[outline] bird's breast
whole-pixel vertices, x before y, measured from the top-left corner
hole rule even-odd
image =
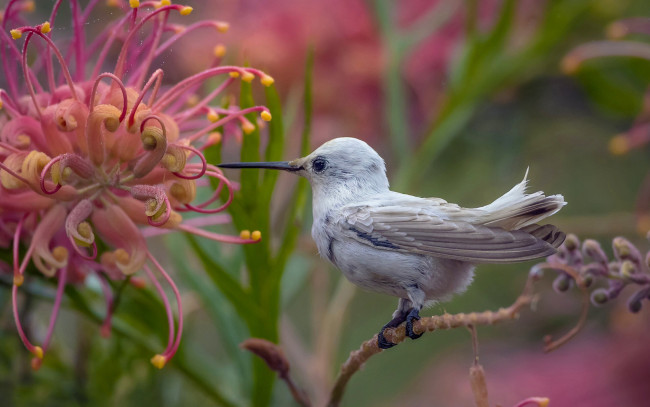
[[[333,251],[334,236],[335,232],[332,230],[331,217],[329,214],[321,217],[315,218],[312,227],[312,237],[316,244],[320,255],[322,257],[327,259],[336,266],[336,263]]]

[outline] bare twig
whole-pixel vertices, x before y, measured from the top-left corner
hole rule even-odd
[[[558,348],[570,340],[577,335],[584,325],[586,321],[590,303],[588,290],[583,277],[572,267],[567,265],[552,263],[542,263],[535,267],[546,268],[559,269],[568,274],[571,278],[575,280],[576,284],[580,290],[582,298],[582,307],[579,319],[574,327],[559,339],[553,340],[551,336],[547,335],[544,339],[545,344],[544,351],[548,353]]]
[[[263,359],[269,368],[277,373],[280,378],[285,381],[294,399],[303,407],[310,407],[311,403],[305,394],[292,380],[289,373],[290,367],[289,363],[280,347],[273,343],[264,339],[258,338],[249,338],[240,345],[244,349],[249,351]]]
[[[467,327],[471,334],[472,338],[472,344],[474,356],[474,360],[470,369],[470,383],[477,407],[489,407],[488,394],[485,373],[483,367],[479,364],[478,349],[478,340],[476,328],[472,325],[468,325]]]
[[[444,329],[482,325],[491,325],[501,322],[516,319],[520,310],[534,301],[534,296],[532,290],[533,279],[529,277],[523,292],[509,308],[502,308],[497,311],[487,311],[479,313],[461,314],[450,315],[446,314],[440,316],[424,317],[414,323],[413,331],[417,334]],[[363,342],[359,350],[351,352],[350,356],[342,366],[330,396],[329,407],[339,406],[347,384],[350,379],[370,357],[383,351],[377,344],[377,334],[372,339]],[[405,340],[405,326],[400,326],[393,329],[385,329],[384,335],[388,341],[397,344]]]

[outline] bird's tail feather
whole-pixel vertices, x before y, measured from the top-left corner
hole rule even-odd
[[[483,210],[486,214],[483,220],[483,224],[490,226],[497,226],[508,230],[521,229],[529,225],[533,225],[543,219],[554,214],[562,208],[566,203],[562,195],[558,195],[546,196],[540,191],[530,194],[526,194],[527,180],[528,169],[523,180],[502,196],[490,204],[477,209]]]
[[[527,232],[535,237],[548,243],[557,249],[564,241],[566,236],[564,232],[560,231],[556,226],[548,224],[541,226],[536,224],[532,224],[524,227],[519,230]]]

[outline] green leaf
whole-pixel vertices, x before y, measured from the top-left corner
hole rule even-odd
[[[257,121],[255,113],[250,113],[245,116],[256,128],[248,134],[244,134],[242,139],[241,158],[241,162],[255,162],[260,161],[260,156],[259,152],[260,146],[260,139],[259,130],[256,125]],[[255,169],[248,169],[241,172],[241,195],[248,197],[252,197],[257,196],[257,190],[259,179],[259,170]],[[244,109],[255,106],[252,93],[252,84],[241,80],[240,103],[240,108]],[[251,207],[248,208],[253,211],[256,201],[249,199],[244,202]]]
[[[278,281],[282,278],[281,273],[284,269],[290,253],[294,250],[297,239],[302,229],[302,224],[307,202],[309,185],[306,179],[300,178],[295,188],[288,216],[282,243],[274,261],[276,273],[272,279]],[[305,71],[303,103],[304,117],[303,129],[301,137],[301,156],[305,156],[309,154],[310,150],[310,140],[313,109],[312,93],[313,75],[314,49],[310,48],[307,58]]]
[[[247,337],[248,331],[245,325],[238,317],[233,317],[236,312],[233,304],[228,301],[223,293],[214,285],[207,283],[204,273],[197,273],[189,268],[186,260],[181,253],[185,253],[186,246],[181,248],[170,252],[175,268],[182,279],[193,291],[197,293],[216,328],[228,357],[234,361],[238,371],[238,379],[244,383],[246,388],[250,387],[251,372],[249,366],[249,360],[239,347],[243,339]],[[173,236],[174,240],[173,244],[176,248],[180,245],[185,246],[179,236]]]
[[[232,276],[222,268],[222,266],[212,259],[208,253],[199,245],[194,236],[186,234],[188,241],[202,263],[207,274],[213,282],[226,297],[234,307],[238,313],[249,325],[258,319],[261,314],[250,298],[248,294]]]

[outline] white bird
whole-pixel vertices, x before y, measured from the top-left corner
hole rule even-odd
[[[542,191],[526,195],[527,177],[494,202],[478,208],[463,208],[439,198],[422,198],[390,191],[383,159],[366,143],[354,138],[336,138],[326,143],[307,156],[286,162],[234,163],[218,165],[225,168],[263,168],[289,171],[308,179],[313,189],[313,217],[312,236],[321,255],[341,270],[348,280],[364,289],[399,297],[398,307],[391,320],[379,331],[378,346],[385,349],[394,346],[383,335],[385,328],[396,327],[406,320],[406,333],[412,340],[422,336],[413,332],[413,321],[418,320],[421,307],[448,300],[455,294],[465,291],[472,280],[475,265],[482,263],[514,263],[552,255],[564,240],[565,234],[552,225],[535,224],[558,211],[566,204],[562,195],[545,196]]]

